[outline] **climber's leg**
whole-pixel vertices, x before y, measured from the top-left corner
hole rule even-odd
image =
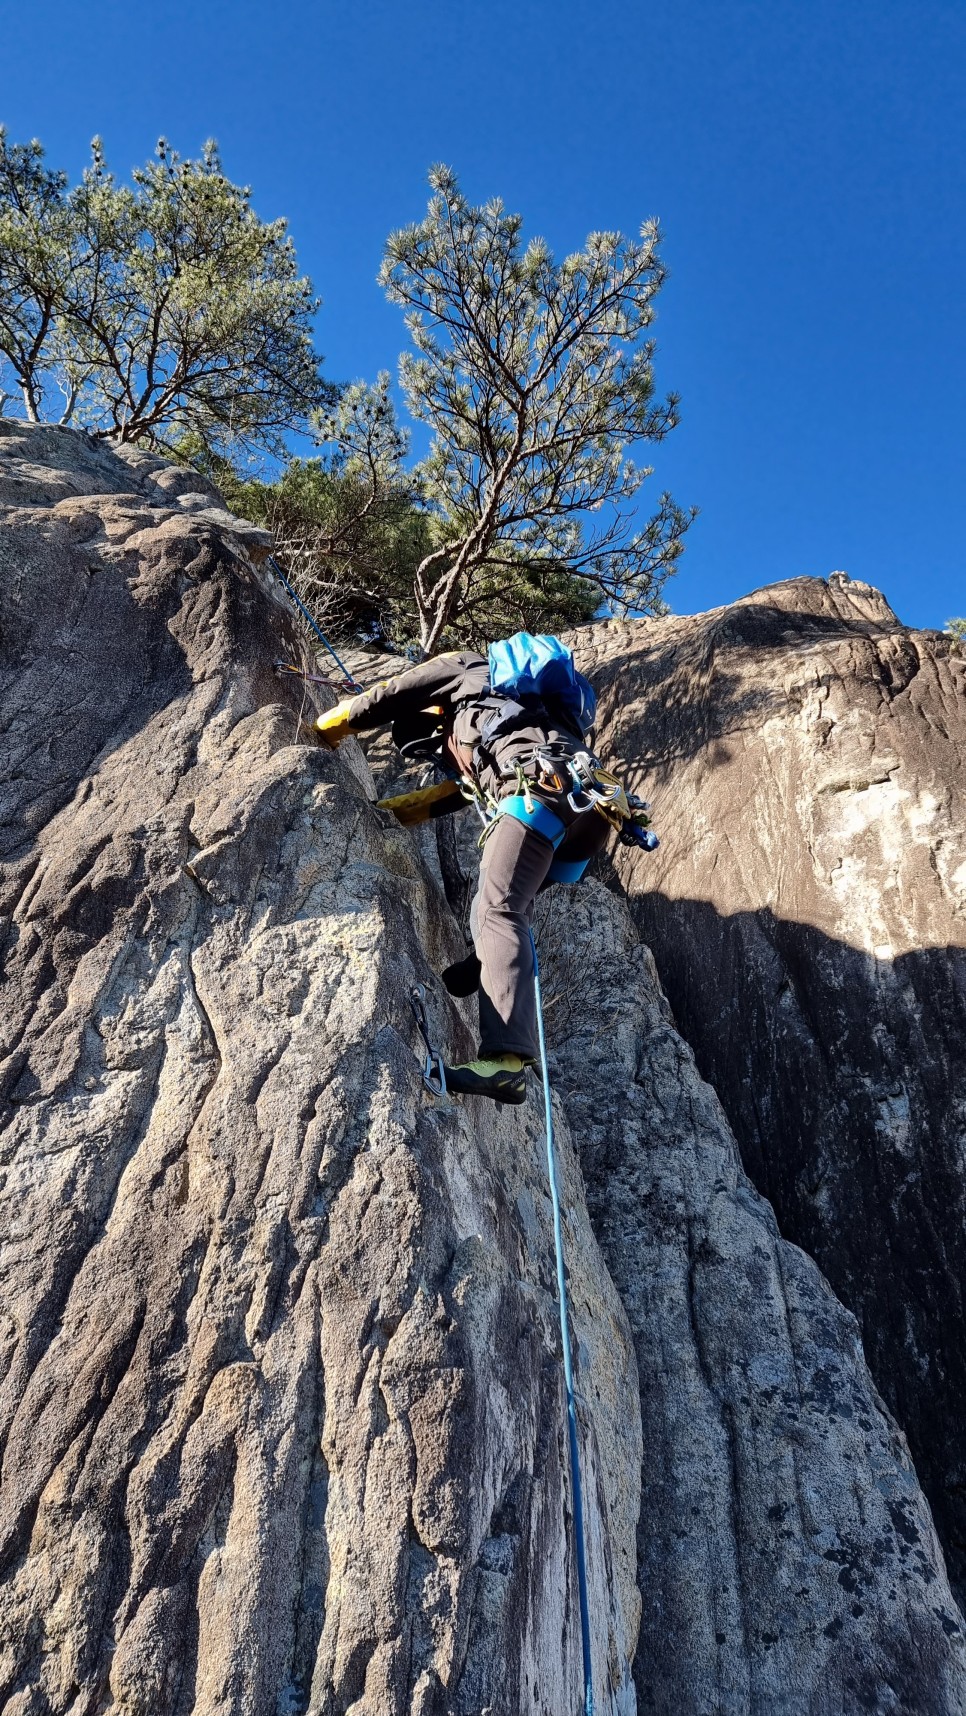
[[[539,1053],[530,931],[535,896],[551,875],[555,856],[562,853],[567,866],[576,862],[578,871],[604,844],[610,829],[601,817],[588,813],[578,817],[554,796],[553,810],[569,826],[556,854],[548,839],[510,815],[503,815],[485,839],[478,889],[470,914],[476,953],[446,970],[444,980],[452,993],[469,994],[474,976],[479,971],[480,1046],[478,1059],[465,1065],[446,1068],[447,1088],[458,1093],[490,1096],[504,1102],[522,1103],[526,1097],[525,1066],[536,1061]]]
[[[525,1062],[534,1062],[538,1056],[530,924],[535,896],[546,876],[554,856],[550,841],[510,816],[502,816],[484,845],[478,889],[470,919],[481,968],[480,1009],[480,1057],[486,1059],[508,1054],[520,1057]]]

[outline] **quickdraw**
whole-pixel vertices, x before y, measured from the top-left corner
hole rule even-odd
[[[324,675],[310,674],[292,663],[279,659],[274,662],[274,669],[277,674],[288,673],[299,678],[304,682],[325,685],[331,687],[339,688],[339,683]]]
[[[426,1049],[426,1056],[422,1075],[425,1088],[435,1097],[447,1094],[444,1062],[440,1051],[434,1048],[429,1029],[426,1008],[426,992],[423,985],[417,984],[411,989],[409,998],[411,1008]]]
[[[347,692],[358,694],[365,689],[349,672],[326,636],[273,556],[268,554],[266,561],[307,623],[335,662],[342,676],[341,684]]]

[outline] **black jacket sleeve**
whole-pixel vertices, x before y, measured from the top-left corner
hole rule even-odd
[[[349,713],[351,729],[365,731],[393,722],[398,716],[419,711],[435,704],[447,707],[464,697],[479,695],[487,684],[488,666],[486,659],[472,652],[436,656],[353,699]]]

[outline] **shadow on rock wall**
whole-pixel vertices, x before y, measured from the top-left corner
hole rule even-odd
[[[782,668],[783,657],[803,659],[811,647],[889,640],[892,658],[882,662],[887,693],[893,697],[911,681],[920,664],[916,649],[906,638],[897,638],[897,620],[868,621],[805,609],[781,612],[777,631],[775,605],[748,600],[726,610],[698,631],[684,634],[663,624],[660,637],[627,642],[613,667],[605,660],[594,664],[594,680],[602,689],[615,680],[637,686],[661,686],[660,695],[649,707],[646,729],[635,729],[631,761],[654,782],[666,782],[676,765],[706,753],[712,764],[727,760],[727,738],[750,728],[759,730],[764,722],[795,707],[814,686],[814,674],[803,675],[799,685]],[[628,759],[622,755],[622,717],[619,705],[607,712],[606,741],[610,762],[627,766]],[[775,661],[775,678],[771,685],[755,678],[765,654]],[[713,695],[701,696],[702,687],[709,691],[713,681]]]
[[[643,893],[633,901],[634,914],[655,955],[677,1021],[730,1118],[750,1177],[775,1208],[783,1233],[815,1257],[837,1293],[858,1317],[872,1374],[907,1435],[961,1598],[966,1567],[966,1375],[964,1173],[966,1162],[966,948],[928,948],[885,961],[853,949],[806,925],[779,920],[768,910],[723,916],[707,903]]]

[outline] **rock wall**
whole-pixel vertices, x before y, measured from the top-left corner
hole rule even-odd
[[[633,1328],[640,1376],[644,1461],[637,1561],[644,1608],[634,1670],[641,1712],[725,1716],[765,1711],[786,1716],[833,1716],[862,1712],[958,1710],[966,1697],[962,1620],[948,1592],[934,1531],[902,1434],[880,1401],[866,1369],[857,1327],[806,1254],[780,1238],[773,1213],[742,1172],[734,1138],[716,1095],[700,1078],[625,907],[601,883],[587,882],[552,910],[543,938],[549,992],[556,997],[554,1073],[572,1133],[579,1139],[593,1225]]]
[[[0,1701],[15,1716],[204,1712],[331,1716],[555,1716],[580,1709],[580,1659],[552,1249],[539,1103],[522,1113],[431,1101],[422,1089],[406,992],[459,952],[457,846],[442,824],[408,835],[372,809],[373,779],[354,741],[334,755],[306,743],[298,684],[271,671],[298,643],[257,569],[265,544],[191,477],[140,455],[93,449],[79,435],[0,422],[1,725],[5,748],[0,862],[3,999],[0,1057]],[[623,905],[600,887],[548,899],[542,940],[552,1033],[587,1507],[597,1711],[950,1712],[966,1704],[963,1639],[931,1521],[902,1440],[870,1383],[853,1323],[744,1178],[721,1107],[696,1073]],[[470,1014],[436,997],[436,1023],[453,1055],[470,1047]]]
[[[872,587],[836,576],[778,584],[708,615],[598,627],[582,647],[600,685],[609,747],[654,801],[664,844],[653,858],[620,853],[615,864],[682,1030],[726,1109],[751,1177],[774,1206],[782,1231],[812,1254],[858,1319],[873,1375],[908,1437],[956,1580],[966,1579],[966,1318],[966,658],[941,634],[909,631]]]
[[[298,695],[270,669],[288,636],[284,614],[263,593],[233,522],[173,490],[176,474],[89,450],[79,437],[4,426],[2,726],[10,759],[3,832],[2,1287],[0,1701],[7,1712],[324,1712],[328,1715],[567,1709],[580,1681],[551,1238],[536,1114],[518,1122],[433,1103],[422,1091],[406,991],[453,950],[444,906],[403,833],[384,829],[367,802],[360,754],[338,759],[301,741]],[[625,1316],[597,1251],[565,1134],[576,1335],[596,1381],[584,1435],[599,1698],[625,1697],[639,1611],[633,1544],[641,1478],[636,1372]]]

